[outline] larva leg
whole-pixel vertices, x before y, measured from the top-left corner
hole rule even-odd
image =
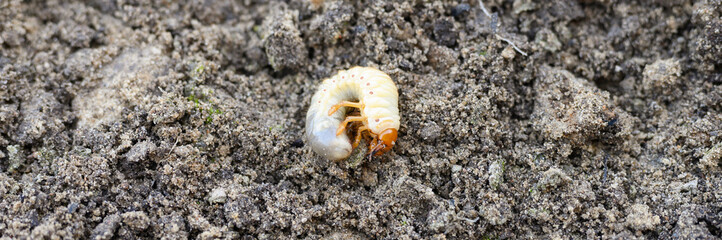
[[[361,116],[349,116],[340,124],[336,132],[337,136],[342,134],[345,130],[348,123],[358,121],[363,121],[365,118]]]
[[[369,145],[369,161],[371,160],[373,155],[380,155],[378,154],[384,147],[384,145],[378,141],[378,136],[375,136]]]
[[[329,116],[336,112],[336,111],[342,107],[352,107],[361,109],[363,108],[363,104],[359,102],[341,101],[341,102],[331,107],[328,113]]]
[[[357,129],[357,133],[355,137],[354,143],[353,143],[352,147],[355,148],[360,144],[360,141],[362,136],[362,132],[369,129],[365,126],[362,126]]]

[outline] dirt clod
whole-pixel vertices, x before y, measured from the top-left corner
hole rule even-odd
[[[121,220],[120,216],[116,214],[110,215],[105,217],[102,222],[95,227],[92,232],[91,239],[98,240],[112,239],[119,224]]]
[[[298,70],[303,67],[306,62],[307,50],[303,41],[300,37],[300,33],[296,26],[294,20],[298,15],[298,11],[284,10],[280,10],[271,14],[264,20],[263,31],[263,41],[266,54],[269,61],[274,70],[279,71],[286,69],[294,70]]]
[[[145,212],[139,211],[134,211],[132,212],[128,212],[121,214],[122,222],[133,230],[137,232],[147,229],[150,224],[150,219]]]
[[[440,19],[435,22],[433,28],[433,33],[437,42],[442,45],[449,47],[453,47],[457,43],[458,33],[454,29],[453,21],[446,19]]]
[[[649,206],[642,204],[636,204],[628,208],[627,211],[626,225],[636,230],[649,230],[653,229],[656,225],[660,224],[660,220],[659,216],[655,216],[649,212]]]
[[[673,59],[657,60],[653,63],[648,65],[644,68],[643,88],[648,91],[665,94],[669,94],[678,86],[679,77],[681,74],[681,69],[679,61]]]

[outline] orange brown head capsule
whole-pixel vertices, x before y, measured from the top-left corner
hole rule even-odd
[[[397,137],[398,133],[396,129],[392,128],[384,129],[379,135],[377,135],[374,139],[370,146],[371,153],[369,154],[378,156],[384,153],[389,151],[395,144]]]

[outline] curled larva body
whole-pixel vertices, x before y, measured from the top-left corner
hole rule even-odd
[[[306,135],[309,142],[314,151],[327,159],[336,161],[348,158],[353,148],[352,143],[344,130],[345,124],[351,121],[359,121],[363,123],[357,135],[360,136],[360,131],[367,131],[375,139],[370,145],[372,155],[388,151],[395,143],[397,131],[400,125],[400,119],[398,107],[398,91],[396,86],[388,75],[376,69],[367,67],[355,67],[345,71],[341,71],[337,74],[323,81],[312,98],[311,104],[306,116]],[[361,117],[346,117],[346,109],[351,106],[360,108]],[[354,145],[358,144],[360,137],[356,138]],[[359,101],[353,104],[349,101]]]

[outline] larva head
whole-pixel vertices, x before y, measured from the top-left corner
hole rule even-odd
[[[396,129],[392,128],[389,128],[384,130],[375,138],[370,147],[373,154],[377,155],[377,156],[389,151],[395,144],[396,139],[398,134]]]

